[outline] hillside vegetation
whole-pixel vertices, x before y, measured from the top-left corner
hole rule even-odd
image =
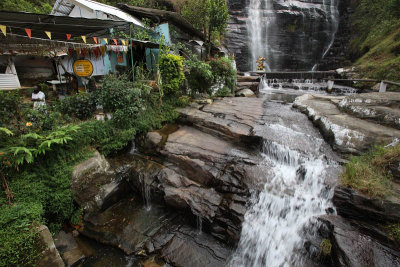
[[[361,72],[362,76],[371,78],[392,80],[396,81],[400,81],[400,0],[353,0],[353,7],[355,12],[352,18],[353,34],[353,38],[351,42],[351,50],[353,57],[358,58],[356,64]]]

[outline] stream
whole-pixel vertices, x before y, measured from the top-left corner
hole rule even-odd
[[[308,226],[315,222],[315,216],[334,212],[331,201],[332,193],[332,186],[335,182],[335,174],[341,169],[334,160],[334,156],[316,129],[299,113],[291,109],[292,94],[282,94],[282,90],[270,88],[265,84],[260,90],[266,96],[264,125],[257,130],[263,131],[264,143],[262,153],[264,160],[262,164],[272,166],[272,173],[265,177],[263,189],[259,192],[253,192],[250,207],[245,216],[239,244],[230,262],[230,266],[304,266],[305,263],[300,254],[293,251],[301,249],[304,242],[304,235]],[[300,92],[290,91],[295,97]],[[276,96],[280,94],[280,99]]]

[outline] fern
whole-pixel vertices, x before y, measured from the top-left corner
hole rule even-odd
[[[0,127],[0,132],[1,132],[9,136],[13,136],[14,135],[13,132],[6,128],[2,127]]]

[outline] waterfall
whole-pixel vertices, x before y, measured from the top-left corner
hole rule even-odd
[[[259,56],[267,58],[265,65],[267,71],[298,70],[311,70],[315,71],[320,60],[325,57],[332,46],[339,26],[339,15],[338,6],[339,0],[306,1],[294,0],[250,0],[247,9],[247,26],[249,49],[250,54],[249,63],[251,70],[257,70],[257,65],[256,61]]]
[[[143,177],[142,184],[142,194],[143,198],[144,206],[147,211],[150,211],[151,209],[151,195],[150,186],[147,182],[146,184],[146,181]]]
[[[323,4],[324,8],[326,11],[326,13],[330,15],[330,19],[331,21],[330,26],[330,30],[331,34],[330,39],[331,39],[327,47],[322,56],[322,58],[324,58],[332,46],[333,45],[338,28],[339,24],[339,15],[338,6],[339,0],[330,0],[329,6],[327,3],[326,5],[326,0],[324,0]]]
[[[197,226],[198,234],[201,234],[202,232],[202,217],[200,215],[196,215],[197,219]]]
[[[248,9],[248,21],[247,26],[249,30],[250,48],[251,56],[250,61],[252,70],[257,70],[257,58],[260,56],[267,58],[267,62],[265,64],[267,71],[271,71],[268,62],[271,58],[271,49],[268,42],[270,25],[274,23],[274,18],[275,18],[272,6],[271,0],[251,0]]]
[[[265,141],[263,150],[264,164],[272,163],[274,174],[265,184],[264,189],[260,192],[253,192],[251,200],[251,206],[245,215],[241,236],[237,249],[230,261],[230,266],[269,266],[273,267],[282,266],[304,266],[298,253],[293,253],[302,246],[304,229],[319,215],[324,214],[326,209],[331,207],[330,199],[332,194],[331,190],[326,188],[324,181],[325,170],[329,164],[321,157],[308,157],[283,145],[269,141]]]

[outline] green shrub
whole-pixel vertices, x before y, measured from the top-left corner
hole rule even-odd
[[[162,87],[164,95],[176,95],[179,91],[179,90],[185,79],[185,76],[183,70],[183,60],[182,56],[165,53],[160,53],[159,58],[159,69],[162,82]]]
[[[206,93],[211,94],[211,87],[214,81],[214,77],[212,72],[211,67],[208,63],[198,60],[185,60],[185,68],[186,70],[185,75],[188,82],[189,87],[193,96],[196,93]]]
[[[185,107],[189,105],[190,101],[190,97],[188,96],[182,95],[184,96],[180,96],[177,100],[176,105],[180,107]]]
[[[22,99],[21,95],[20,95],[19,91],[15,91],[9,92],[0,91],[0,127],[7,127],[13,130],[16,130],[17,125],[22,115],[23,110]]]
[[[226,86],[223,87],[219,89],[218,90],[214,95],[214,96],[218,97],[222,97],[231,96],[232,94],[231,89],[230,89]]]
[[[26,109],[24,117],[26,121],[32,123],[32,127],[31,125],[30,128],[37,132],[42,131],[49,131],[54,129],[70,121],[69,115],[62,116],[61,112],[55,111],[51,111],[48,106],[43,106],[38,109]]]
[[[233,93],[236,85],[236,75],[237,73],[233,66],[233,64],[232,60],[226,57],[215,57],[217,58],[213,58],[209,61],[210,67],[211,65],[211,70],[214,76],[214,83],[218,83],[223,85],[227,87],[231,90],[231,93]]]
[[[94,92],[96,100],[99,105],[102,105],[105,112],[115,112],[116,110],[123,109],[127,107],[133,107],[140,108],[142,104],[141,96],[142,92],[139,87],[138,89],[135,83],[130,82],[127,76],[125,75],[118,76],[114,75],[110,75],[103,78],[100,82],[99,89]]]
[[[64,114],[72,116],[82,120],[92,117],[96,109],[96,102],[92,95],[87,93],[82,93],[70,96],[69,96],[64,99],[59,101],[56,105],[57,110]]]

